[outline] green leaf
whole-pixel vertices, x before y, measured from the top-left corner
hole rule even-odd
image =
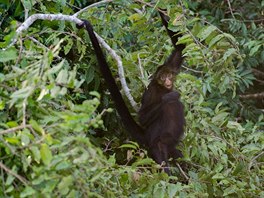
[[[10,121],[6,123],[8,127],[9,126],[10,128],[14,127],[17,127],[18,125],[19,124],[15,121]]]
[[[35,130],[41,134],[43,134],[41,135],[45,134],[44,129],[34,120],[30,120],[29,122],[30,124],[33,128]]]
[[[64,69],[62,69],[59,73],[56,79],[56,82],[60,84],[67,84],[68,78],[68,71]]]
[[[209,45],[209,49],[210,48],[213,46],[225,36],[221,34],[219,35],[218,35],[210,41]]]
[[[36,192],[32,187],[28,186],[26,186],[26,187],[22,193],[20,195],[21,198],[26,197],[32,197]]]
[[[180,183],[172,184],[169,183],[168,186],[168,193],[170,198],[176,197],[176,195],[175,197],[176,193],[181,191],[182,189],[183,191],[183,188]]]
[[[262,45],[262,44],[255,46],[250,50],[250,54],[248,55],[252,56],[256,54],[256,53]]]
[[[52,153],[48,145],[46,144],[42,144],[41,147],[40,152],[41,158],[43,162],[45,165],[49,165],[52,159]]]
[[[30,149],[33,154],[34,158],[34,160],[38,163],[39,163],[41,158],[39,149],[37,149],[39,148],[35,146],[31,146]]]
[[[73,43],[72,39],[71,39],[67,37],[67,41],[68,41],[66,45],[64,47],[64,54],[67,55],[71,49],[73,45]]]
[[[120,148],[126,148],[135,149],[135,150],[139,148],[135,145],[131,144],[124,144],[119,147]]]
[[[18,137],[5,137],[5,140],[9,143],[16,145],[18,145],[20,143],[20,139],[19,141]]]
[[[137,13],[131,15],[127,18],[132,21],[137,21],[141,19],[142,17],[143,16]]]
[[[236,192],[236,187],[234,186],[233,186],[226,188],[224,191],[224,192],[223,196],[226,197],[228,195],[232,194]]]
[[[237,49],[231,48],[229,48],[225,53],[223,57],[224,60],[226,61],[231,55],[235,54],[236,50]]]
[[[225,121],[226,117],[230,114],[226,112],[223,112],[218,114],[212,118],[212,122],[215,123],[221,122]]]
[[[133,163],[132,166],[133,167],[135,167],[143,165],[150,165],[155,163],[153,159],[149,158],[145,158],[145,159],[138,160],[138,161]]]
[[[67,169],[71,167],[71,164],[70,163],[66,161],[64,161],[60,162],[59,164],[57,164],[55,169],[58,170],[63,170]]]
[[[241,173],[245,168],[245,163],[243,162],[238,162],[238,163],[235,168],[233,172],[234,175],[237,175]]]
[[[197,35],[201,40],[202,41],[208,38],[210,35],[212,33],[216,30],[218,29],[214,26],[209,26],[205,28]]]
[[[17,57],[17,50],[14,48],[9,48],[6,50],[0,50],[0,62],[6,62],[8,61],[17,59],[18,55]]]
[[[3,82],[5,79],[5,75],[2,73],[0,73],[0,82]]]
[[[12,184],[13,180],[14,182],[15,177],[13,175],[9,174],[8,174],[5,184],[5,185],[10,186],[8,185]]]
[[[22,3],[25,9],[29,10],[28,11],[32,9],[32,2],[35,2],[31,0],[23,0]]]
[[[65,60],[63,60],[55,66],[51,68],[48,72],[48,74],[55,74],[56,73],[63,67]]]
[[[62,180],[58,185],[59,192],[63,195],[65,195],[69,192],[69,188],[73,183],[73,178],[70,174],[69,176],[63,178]]]
[[[21,134],[21,142],[22,146],[25,146],[29,144],[30,143],[30,139],[28,135],[24,132]]]
[[[29,86],[24,88],[23,88],[15,92],[11,95],[11,98],[21,98],[23,99],[29,97],[34,90],[35,88],[33,86]]]
[[[5,102],[0,99],[0,111],[4,110],[5,106]]]

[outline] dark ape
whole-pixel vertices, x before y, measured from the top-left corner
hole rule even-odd
[[[144,127],[145,131],[145,137],[147,141],[149,150],[151,155],[156,162],[161,164],[164,160],[168,165],[168,158],[172,157],[175,159],[183,156],[182,155],[181,152],[175,148],[181,137],[183,135],[185,119],[184,118],[184,109],[182,104],[179,100],[180,94],[173,90],[173,82],[176,74],[170,68],[173,64],[173,62],[167,62],[162,66],[158,70],[154,75],[152,80],[145,92],[144,92],[142,100],[142,104],[139,113],[139,120],[140,124]],[[168,168],[163,169],[167,172],[169,172]]]
[[[113,77],[93,30],[92,25],[84,19],[81,27],[85,27],[89,35],[96,54],[101,72],[107,84],[117,110],[125,127],[132,137],[141,144],[146,146],[152,157],[157,163],[168,162],[168,158],[172,157],[175,158],[182,157],[181,152],[175,148],[180,139],[183,134],[184,126],[185,123],[183,106],[179,99],[180,94],[172,89],[173,87],[173,82],[176,75],[179,71],[182,61],[183,61],[182,52],[185,46],[183,45],[176,45],[179,35],[175,36],[173,32],[168,29],[168,19],[164,14],[160,13],[163,23],[166,28],[175,48],[172,54],[166,62],[161,66],[158,69],[153,76],[153,79],[144,93],[142,99],[142,104],[139,113],[139,119],[141,126],[136,123],[132,117],[121,95]],[[163,169],[169,174],[169,168]]]

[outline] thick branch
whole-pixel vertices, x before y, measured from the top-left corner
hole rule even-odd
[[[264,92],[260,92],[262,93],[250,94],[244,95],[240,95],[240,98],[245,99],[259,99],[264,98]]]
[[[47,20],[54,21],[52,20],[68,21],[73,22],[79,25],[81,25],[83,21],[74,16],[65,15],[61,14],[35,14],[33,15],[32,15],[24,22],[22,24],[16,31],[16,32],[18,35],[24,30],[28,29],[35,21],[39,19],[43,20]]]
[[[264,79],[264,72],[261,71],[256,69],[252,69],[252,71],[256,77],[260,77]]]
[[[79,25],[81,25],[83,22],[75,16],[77,14],[72,15],[72,16],[60,14],[35,14],[31,16],[16,30],[17,36],[21,34],[24,30],[28,29],[37,19],[45,20],[49,20],[51,21],[56,20],[73,22]],[[119,76],[121,83],[121,85],[127,98],[135,110],[139,110],[138,109],[137,105],[132,96],[126,82],[125,77],[123,66],[121,58],[117,54],[99,35],[95,33],[98,40],[101,45],[109,52],[113,59],[115,59],[117,63]],[[16,42],[16,38],[12,43],[11,45],[12,45]]]

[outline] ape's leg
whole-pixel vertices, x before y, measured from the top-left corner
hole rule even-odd
[[[171,146],[173,147],[169,147],[169,153],[168,151],[169,157],[170,157],[174,159],[183,158],[183,155],[181,151],[175,148],[175,146]]]
[[[157,141],[155,145],[152,145],[151,150],[151,154],[153,158],[157,163],[162,164],[164,161],[165,163],[165,167],[162,169],[168,174],[170,173],[168,165],[168,156],[169,158],[168,151],[168,146],[160,141]]]

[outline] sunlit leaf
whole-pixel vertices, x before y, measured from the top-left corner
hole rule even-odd
[[[43,162],[45,165],[49,165],[52,159],[52,153],[48,145],[46,144],[42,144],[41,147],[40,152],[41,158]]]
[[[0,50],[0,62],[6,62],[8,61],[17,59],[17,50],[14,48],[9,48],[6,50]]]

